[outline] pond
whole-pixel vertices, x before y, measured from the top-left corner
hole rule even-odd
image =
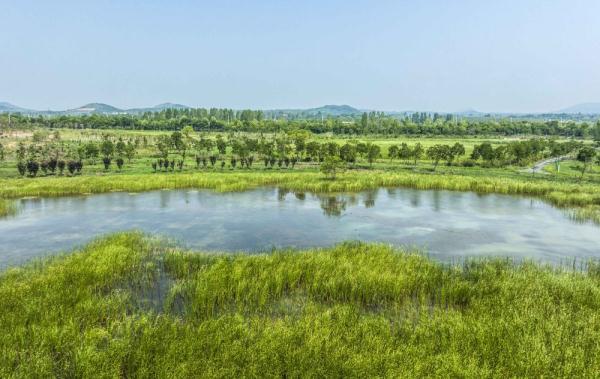
[[[124,230],[138,229],[153,235],[167,236],[192,249],[211,251],[263,251],[278,247],[298,247],[329,246],[345,240],[377,241],[397,245],[410,245],[425,249],[430,256],[446,261],[483,256],[506,256],[548,262],[572,262],[600,256],[600,230],[596,225],[575,223],[565,212],[540,201],[521,197],[489,194],[484,195],[467,192],[427,191],[408,189],[383,189],[353,194],[332,195],[291,192],[270,188],[234,193],[217,193],[206,190],[186,190],[158,191],[135,194],[113,193],[89,196],[25,199],[21,200],[19,214],[0,219],[0,267],[10,266],[44,254],[68,250],[85,243],[101,234]]]

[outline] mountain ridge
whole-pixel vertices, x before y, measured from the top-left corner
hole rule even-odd
[[[18,113],[34,115],[61,115],[96,114],[142,114],[146,112],[159,112],[168,109],[188,109],[193,108],[179,103],[164,102],[150,107],[126,108],[120,108],[106,103],[96,102],[88,103],[78,107],[64,110],[37,110],[21,107],[8,102],[1,101],[0,106],[0,113]],[[346,104],[337,105],[333,104],[329,104],[318,107],[308,108],[264,109],[265,114],[279,116],[308,116],[312,117],[329,116],[356,116],[373,110],[359,109]],[[566,114],[579,115],[600,115],[600,102],[588,102],[574,105],[557,111],[528,113],[532,115]],[[436,112],[444,114],[452,114],[477,117],[486,114],[518,115],[523,113],[497,112],[482,112],[469,107],[455,112]],[[418,113],[422,111],[384,111],[389,115]],[[437,113],[428,111],[424,113]]]
[[[585,103],[581,103],[559,110],[558,113],[575,114],[600,114],[600,102],[587,102]]]

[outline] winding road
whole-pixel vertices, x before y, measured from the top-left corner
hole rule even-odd
[[[569,155],[565,155],[565,156],[549,158],[538,162],[531,168],[524,170],[524,172],[526,172],[534,174],[539,173],[544,174],[548,174],[548,172],[544,171],[544,167],[555,162],[565,160],[571,158]]]

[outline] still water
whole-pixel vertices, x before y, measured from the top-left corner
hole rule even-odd
[[[406,189],[384,189],[354,194],[329,195],[288,192],[276,189],[261,189],[244,192],[223,194],[201,190],[157,191],[137,194],[115,193],[88,196],[21,200],[20,211],[17,215],[0,219],[0,267],[10,266],[44,254],[67,250],[85,243],[100,234],[123,230],[138,229],[153,235],[169,236],[184,246],[198,250],[221,251],[262,251],[277,247],[300,247],[327,246],[346,240],[378,241],[396,245],[409,245],[424,248],[431,257],[447,261],[472,256],[508,256],[550,262],[566,262],[600,256],[600,228],[590,224],[580,224],[573,221],[564,212],[538,200],[502,195],[481,195],[467,192],[425,191]]]

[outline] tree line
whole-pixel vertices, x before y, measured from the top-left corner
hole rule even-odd
[[[261,111],[237,111],[216,108],[208,110],[204,109],[186,110],[168,109],[160,112],[131,115],[126,114],[110,115],[93,114],[89,115],[33,116],[16,114],[9,116],[5,114],[0,115],[0,126],[9,127],[42,127],[49,128],[151,130],[180,131],[187,126],[197,131],[260,132],[267,133],[288,132],[296,130],[302,130],[317,134],[330,133],[341,135],[378,135],[393,136],[406,135],[410,136],[431,135],[474,136],[494,135],[509,136],[522,135],[555,136],[582,138],[594,138],[600,142],[600,120],[593,124],[586,122],[574,122],[515,120],[505,118],[497,120],[459,119],[452,115],[440,116],[425,114],[415,114],[401,119],[378,112],[365,113],[361,116],[349,117],[329,117],[322,119],[266,119]]]
[[[123,168],[126,158],[130,163],[137,153],[139,139],[122,140],[123,138],[115,138],[105,134],[99,142],[93,141],[70,143],[66,143],[61,140],[57,130],[51,136],[39,137],[34,134],[32,143],[19,142],[15,151],[15,158],[17,162],[17,171],[22,176],[36,177],[40,174],[45,175],[64,175],[66,170],[72,176],[80,174],[86,161],[93,166],[99,158],[103,163],[105,170],[109,170],[114,160],[119,170]],[[0,160],[4,160],[5,154],[4,149],[0,144]]]

